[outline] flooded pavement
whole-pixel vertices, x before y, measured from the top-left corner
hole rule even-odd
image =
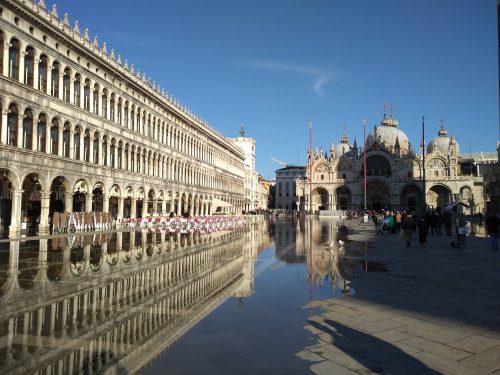
[[[349,242],[342,230],[338,236],[336,221],[318,220],[266,222],[262,221],[215,233],[171,233],[163,231],[117,231],[104,234],[69,235],[36,240],[0,242],[0,372],[4,374],[101,373],[200,373],[308,373],[311,364],[294,354],[316,341],[314,335],[304,328],[310,316],[318,313],[317,309],[305,308],[313,302],[356,294],[350,283],[364,273],[376,270],[374,262],[365,262],[366,248],[363,243]]]

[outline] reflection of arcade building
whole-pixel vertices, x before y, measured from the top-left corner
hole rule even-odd
[[[104,44],[100,45],[96,36],[92,43],[87,31],[81,34],[78,22],[71,27],[67,13],[63,19],[58,17],[57,8],[46,9],[44,1],[10,1],[2,2],[0,22],[0,109],[0,227],[16,234],[24,227],[36,226],[42,232],[47,232],[51,215],[57,211],[108,212],[118,219],[174,212],[178,214],[188,212],[192,215],[212,214],[219,206],[225,212],[241,212],[244,205],[244,154],[233,142],[220,134],[140,72]]]
[[[131,373],[138,371],[231,296],[244,297],[252,294],[254,253],[249,246],[262,240],[253,237],[246,226],[230,232],[217,232],[210,234],[177,234],[142,232],[119,232],[109,237],[105,235],[65,237],[20,243],[15,240],[5,244],[10,247],[0,253],[0,367],[3,373],[94,373],[116,366]]]
[[[422,155],[415,153],[405,133],[398,128],[398,122],[392,115],[388,118],[385,113],[379,126],[375,126],[366,139],[367,209],[388,209],[405,211],[422,210],[422,188],[423,182]],[[364,172],[363,149],[356,144],[350,145],[345,131],[340,144],[331,146],[329,154],[317,149],[312,156],[312,195],[309,197],[309,164],[307,168],[306,179],[297,179],[297,200],[300,211],[326,211],[322,214],[334,215],[344,210],[356,210],[363,209],[364,201]],[[483,189],[483,179],[477,169],[466,175],[461,172],[462,157],[454,135],[449,136],[442,124],[437,136],[430,141],[426,148],[425,163],[426,182],[425,193],[427,207],[443,209],[448,203],[459,200],[472,206],[475,213],[484,210]]]

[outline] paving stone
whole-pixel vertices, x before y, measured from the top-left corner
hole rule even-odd
[[[409,345],[414,346],[441,356],[458,361],[459,360],[469,357],[470,353],[457,349],[438,343],[418,337],[407,339],[402,341],[402,342]]]
[[[317,349],[311,350],[316,354],[324,358],[334,362],[350,370],[355,371],[363,369],[372,367],[376,367],[376,363],[366,358],[354,353],[348,352],[332,346],[324,346]]]
[[[435,354],[427,351],[423,351],[414,356],[415,358],[425,364],[430,368],[446,374],[467,375],[476,375],[479,373],[483,373],[484,368],[476,368],[474,369],[460,363],[460,362],[446,358],[440,355]]]
[[[304,350],[296,354],[296,356],[307,361],[315,362],[324,361],[324,358],[323,358],[312,352],[308,350]]]
[[[474,353],[479,353],[489,349],[495,347],[500,351],[500,340],[493,339],[480,335],[474,335],[461,340],[450,343],[449,346],[466,351]]]
[[[343,367],[336,363],[331,361],[324,361],[311,366],[311,370],[314,374],[321,375],[330,375],[334,374],[343,375],[355,375],[359,374],[344,367]]]
[[[460,363],[466,366],[473,368],[484,368],[490,371],[496,370],[500,365],[500,348],[497,346],[472,356],[461,361]]]
[[[387,342],[392,343],[407,339],[408,338],[412,337],[412,336],[406,333],[392,329],[388,329],[390,330],[381,331],[383,332],[374,333],[374,336],[378,338]]]

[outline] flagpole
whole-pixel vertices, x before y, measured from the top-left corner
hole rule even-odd
[[[312,163],[312,122],[309,122],[310,135],[309,150],[309,214],[312,214]]]
[[[425,119],[423,115],[422,117],[422,164],[423,184],[423,189],[422,200],[423,198],[422,207],[422,215],[425,215],[426,205],[426,183],[425,162]]]
[[[366,119],[363,119],[364,143],[364,149],[363,160],[364,172],[363,170],[364,178],[364,209],[366,212],[367,208],[367,181],[366,162]]]

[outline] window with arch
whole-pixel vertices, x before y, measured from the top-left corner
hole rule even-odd
[[[57,119],[53,119],[52,124],[50,130],[50,153],[53,155],[58,155],[59,135],[59,124]]]
[[[35,53],[33,48],[29,46],[26,50],[25,54],[24,67],[24,83],[32,87],[34,86],[34,59]]]
[[[118,144],[117,153],[117,167],[118,169],[122,169],[122,160],[123,144],[121,140]]]
[[[7,134],[6,143],[11,146],[17,146],[18,119],[18,109],[16,105],[12,104],[9,107],[7,118]]]
[[[109,114],[110,112],[109,120],[113,122],[115,121],[115,94],[113,93],[110,98],[110,105]]]
[[[115,139],[111,139],[110,146],[110,167],[112,168],[116,168],[115,152],[116,148],[116,141]]]
[[[22,147],[25,149],[32,150],[33,142],[33,114],[31,110],[30,109],[26,109],[24,114],[23,121],[23,132]]]
[[[135,162],[135,148],[134,145],[131,149],[130,156],[130,169],[133,173],[134,172],[136,167]]]
[[[102,149],[102,157],[103,161],[102,165],[107,166],[108,166],[108,138],[107,136],[103,136]]]
[[[93,157],[92,162],[95,164],[99,164],[99,142],[100,140],[99,133],[96,132],[94,135],[93,142]]]
[[[58,62],[54,62],[52,66],[51,73],[51,95],[55,97],[59,98],[59,75],[60,65]]]
[[[48,71],[48,59],[46,55],[42,55],[40,58],[39,63],[38,84],[38,89],[43,92],[47,93]]]
[[[63,100],[69,103],[71,99],[70,96],[70,89],[71,75],[71,71],[68,67],[64,70],[63,81]]]
[[[107,105],[108,93],[107,89],[103,89],[102,95],[101,98],[101,116],[107,119],[107,112],[108,108]]]
[[[131,111],[130,116],[131,126],[130,128],[133,132],[135,129],[135,106],[133,105],[131,107]]]
[[[83,97],[84,105],[84,109],[88,111],[90,111],[90,80],[88,79],[85,80]]]
[[[84,142],[84,151],[83,149],[84,156],[84,160],[85,162],[89,162],[91,161],[90,148],[91,137],[90,136],[90,132],[87,128],[85,131]]]
[[[80,103],[81,97],[81,78],[80,74],[76,74],[75,76],[74,83],[74,90],[73,97],[74,95],[73,101],[74,105],[78,107],[81,107],[81,101]]]
[[[0,72],[0,74],[3,74],[3,69],[4,51],[4,44],[5,42],[3,33],[0,30],[0,67],[2,67],[2,72]]]
[[[125,148],[123,160],[123,169],[128,170],[129,162],[129,145],[127,144],[126,143]]]
[[[42,114],[41,114],[38,119],[37,128],[37,143],[36,147],[37,151],[42,152],[46,152],[47,122],[46,116]]]
[[[77,160],[80,160],[81,158],[81,149],[80,145],[81,139],[81,129],[78,125],[75,129],[73,136],[74,153],[73,158]]]
[[[70,156],[70,125],[68,121],[64,124],[62,141],[63,143],[63,155],[61,156],[69,158]]]
[[[117,105],[117,121],[119,125],[122,125],[122,98],[118,98]]]
[[[93,104],[92,108],[93,113],[98,114],[99,108],[99,85],[97,84],[94,85],[93,96]]]
[[[9,47],[8,76],[12,79],[19,80],[19,71],[20,49],[20,44],[17,39],[13,38],[10,42]]]

